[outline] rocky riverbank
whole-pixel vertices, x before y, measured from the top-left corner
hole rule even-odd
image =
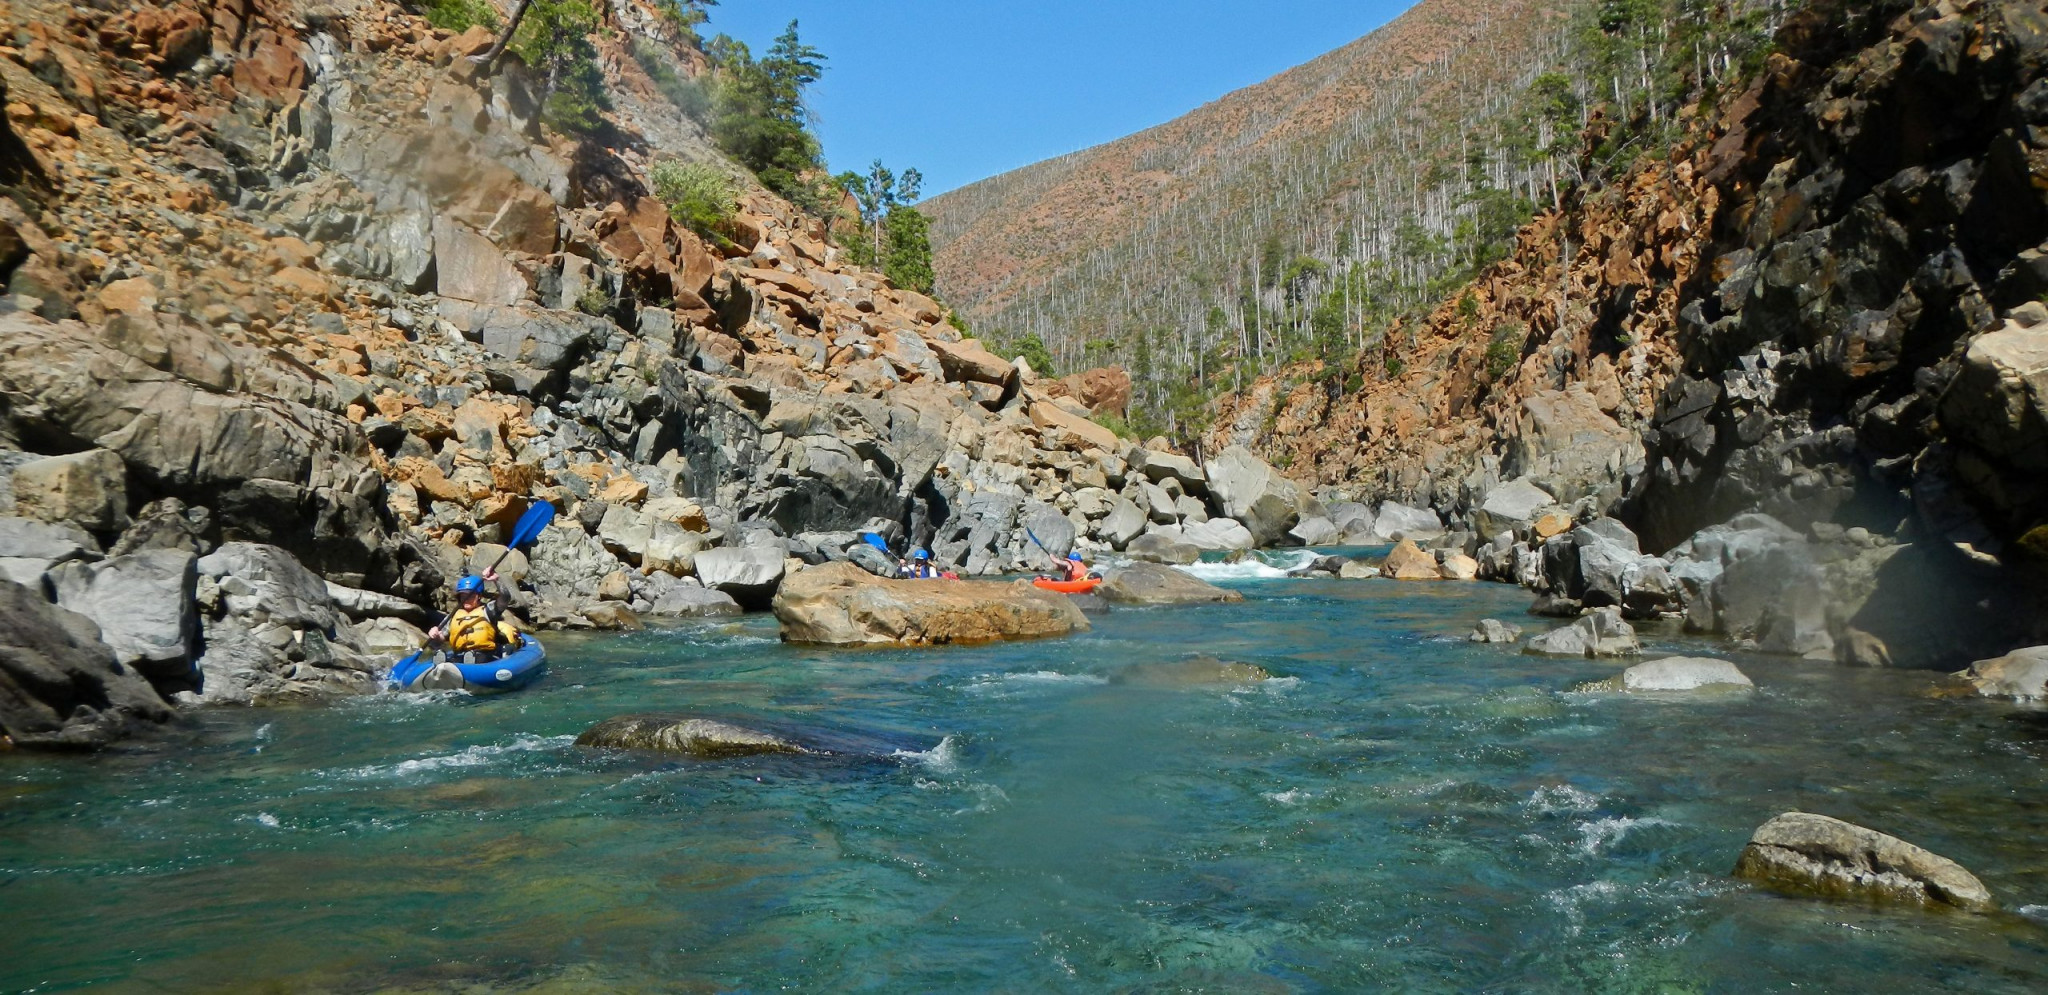
[[[1225,402],[1207,446],[1247,445],[1336,498],[1386,499],[1437,511],[1488,576],[1515,579],[1551,596],[1554,608],[1633,601],[1636,612],[1684,607],[1691,625],[1787,652],[1946,669],[2047,639],[2041,537],[2048,512],[2039,483],[2048,419],[2040,384],[2048,332],[2048,201],[2042,197],[2048,26],[2034,5],[1983,0],[1814,2],[1788,20],[1762,72],[1698,116],[1666,155],[1641,157],[1615,184],[1590,185],[1522,230],[1515,251],[1414,326],[1389,330],[1383,351],[1357,357],[1355,392],[1312,370],[1258,384]],[[1618,519],[1632,535],[1560,537],[1599,519]],[[1583,137],[1592,150],[1615,125],[1595,115]]]
[[[600,137],[565,137],[540,126],[528,73],[514,58],[486,77],[475,60],[490,34],[437,30],[395,3],[173,0],[121,11],[32,1],[11,7],[1,58],[0,177],[16,195],[0,205],[0,562],[10,583],[99,626],[101,645],[168,700],[195,703],[286,703],[367,691],[390,656],[415,643],[455,576],[498,558],[505,531],[534,500],[552,501],[562,515],[530,551],[505,558],[523,618],[544,627],[634,627],[640,617],[765,609],[787,576],[840,559],[888,572],[858,536],[872,531],[970,577],[1020,571],[1077,548],[1106,553],[1142,540],[1201,550],[1310,539],[1289,532],[1325,517],[1313,498],[1245,451],[1199,466],[1156,442],[1140,446],[1091,419],[1128,403],[1129,379],[1113,369],[1052,381],[963,337],[936,302],[847,262],[824,226],[746,180],[736,214],[709,240],[673,221],[648,188],[648,168],[665,159],[724,162],[610,38],[605,70],[618,104]],[[606,17],[688,59],[679,36],[641,0],[615,0]]]

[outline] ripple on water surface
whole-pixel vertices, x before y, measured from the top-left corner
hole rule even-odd
[[[1248,594],[1244,605],[1113,611],[1074,639],[966,648],[844,653],[784,646],[759,616],[621,636],[551,636],[549,677],[513,697],[381,696],[322,710],[206,711],[176,740],[93,757],[0,756],[0,895],[17,915],[0,945],[0,989],[445,991],[824,990],[1680,991],[2038,989],[2048,985],[2048,871],[2034,851],[2048,816],[2033,800],[2044,726],[2023,709],[1922,697],[1929,677],[1739,656],[1759,694],[1702,701],[1566,693],[1620,664],[1535,658],[1461,639],[1478,617],[1518,617],[1526,599],[1505,587],[1285,579],[1291,562],[1203,569]],[[1976,870],[2015,917],[1932,916],[1787,899],[1732,882],[1725,873],[1757,823],[1793,808],[1826,812],[1915,840]],[[644,711],[708,715],[831,743],[834,755],[708,761],[577,748],[572,737],[602,717]],[[1205,683],[1172,666],[1195,654],[1262,667],[1272,678]],[[1659,635],[1673,649],[1711,648]]]

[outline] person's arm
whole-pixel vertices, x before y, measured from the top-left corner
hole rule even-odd
[[[491,617],[493,624],[504,615],[509,605],[509,593],[501,576],[491,569],[487,569],[482,576],[485,581],[495,585],[496,593],[494,597]]]

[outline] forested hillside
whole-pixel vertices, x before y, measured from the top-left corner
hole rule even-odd
[[[1133,370],[1138,427],[1193,436],[1207,420],[1205,401],[1267,372],[1305,359],[1348,360],[1506,254],[1515,233],[1539,208],[1555,207],[1575,189],[1669,143],[1681,108],[1754,61],[1784,13],[1782,0],[1427,0],[1379,32],[1147,132],[990,179],[929,201],[939,291],[985,338],[1065,370],[1119,361]]]

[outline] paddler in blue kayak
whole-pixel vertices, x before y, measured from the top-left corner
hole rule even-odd
[[[479,661],[491,659],[518,644],[517,630],[503,618],[510,597],[500,577],[491,569],[486,569],[481,576],[466,574],[459,578],[455,586],[457,606],[442,622],[428,631],[429,644],[445,641],[449,650],[458,653],[474,653]],[[486,582],[496,585],[496,597],[487,603],[483,598]]]

